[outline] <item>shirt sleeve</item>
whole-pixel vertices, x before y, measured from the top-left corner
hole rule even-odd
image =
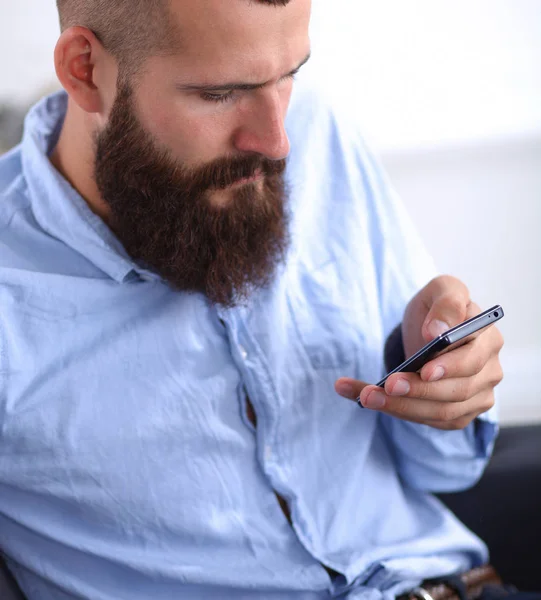
[[[475,484],[481,476],[489,460],[498,431],[497,418],[497,409],[493,408],[475,420],[465,429],[457,431],[444,431],[381,414],[381,425],[391,447],[402,479],[413,488],[434,492],[447,492],[465,489]],[[382,168],[365,146],[361,143],[361,167],[368,197],[374,217],[374,255],[377,259],[378,289],[381,311],[382,327],[386,340],[401,322],[408,301],[438,273],[436,268],[402,203],[390,184]],[[400,349],[386,348],[386,356],[401,356]]]
[[[451,492],[460,491],[473,486],[479,479],[483,473],[489,460],[498,431],[498,424],[488,412],[475,420],[463,430],[453,431],[441,431],[425,425],[411,423],[386,415],[381,415],[383,428],[391,443],[399,473],[403,481],[412,488],[433,492]]]

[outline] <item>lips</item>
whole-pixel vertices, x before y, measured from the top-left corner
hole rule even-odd
[[[244,185],[250,183],[251,183],[260,179],[263,174],[262,170],[261,169],[257,169],[255,173],[249,177],[246,177],[238,180],[232,183],[230,187],[232,187],[240,185]]]

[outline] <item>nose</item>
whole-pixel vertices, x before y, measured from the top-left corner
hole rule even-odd
[[[278,160],[286,158],[290,151],[290,143],[285,128],[285,116],[287,111],[288,99],[283,97],[278,90],[260,90],[260,92],[243,115],[242,123],[235,132],[234,141],[235,148],[240,152],[253,153],[259,154],[270,160]]]

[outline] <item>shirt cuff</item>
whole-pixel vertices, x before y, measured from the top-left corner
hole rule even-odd
[[[466,429],[465,432],[476,452],[476,458],[489,458],[492,454],[494,444],[499,432],[499,428],[497,412],[497,408],[495,404],[490,410],[476,418]]]

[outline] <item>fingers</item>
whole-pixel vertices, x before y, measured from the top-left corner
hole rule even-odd
[[[496,327],[492,326],[486,330],[478,332],[467,339],[471,340],[462,346],[439,356],[427,363],[422,369],[420,373],[422,381],[433,382],[444,378],[467,377],[479,374],[492,357],[498,355],[503,346],[503,337]]]
[[[404,397],[425,400],[433,400],[439,402],[462,402],[476,394],[485,386],[484,378],[474,377],[444,379],[437,382],[428,382],[422,381],[418,375],[408,374],[408,377],[400,377],[392,382],[386,382],[384,393],[393,398]]]
[[[423,367],[421,374],[400,372],[392,375],[387,379],[383,392],[381,388],[350,378],[341,378],[335,384],[336,393],[353,401],[361,396],[361,404],[372,392],[377,391],[389,397],[403,397],[442,402],[462,402],[490,386],[494,387],[502,380],[503,374],[498,355],[504,340],[495,327],[491,337],[488,331],[484,334],[488,339],[478,338],[467,344],[435,359]],[[373,405],[369,408],[379,408],[379,406]]]
[[[394,397],[384,394],[381,389],[374,386],[367,386],[361,394],[361,403],[364,407],[378,410],[384,413],[407,421],[424,424],[441,429],[459,429],[464,427],[475,417],[491,408],[494,404],[494,395],[492,390],[484,389],[479,393],[461,402],[445,402],[429,399],[410,398],[406,396],[400,397]]]
[[[411,398],[431,399],[443,402],[461,402],[485,389],[490,386],[494,387],[500,383],[503,377],[502,369],[497,355],[491,354],[479,361],[475,349],[472,355],[464,359],[458,359],[443,367],[447,372],[444,377],[435,381],[427,381],[416,373],[397,373],[388,378],[385,384],[385,393],[390,396],[407,396]],[[433,372],[439,375],[436,367]]]
[[[471,338],[467,343],[448,352],[436,357],[423,366],[420,373],[422,380],[427,381],[436,381],[442,378],[467,377],[473,376],[480,373],[492,355],[494,354],[493,343],[494,338],[487,331],[483,333],[486,337]]]
[[[360,381],[350,378],[341,378],[335,382],[335,389],[338,394],[344,397],[352,400],[356,400],[360,395],[363,389],[369,385],[364,382]]]
[[[427,288],[431,296],[425,300],[430,307],[430,309],[423,324],[422,331],[423,338],[428,341],[433,339],[447,330],[467,319],[468,311],[471,305],[468,288],[459,280],[453,277],[447,276],[442,276],[433,281]]]
[[[348,378],[338,380],[335,387],[338,393],[352,400],[359,398],[360,405],[404,420],[423,424],[440,429],[462,429],[480,414],[490,409],[494,404],[494,387],[502,380],[503,375],[498,355],[503,345],[503,337],[496,327],[492,326],[468,337],[467,343],[435,358],[424,366],[420,373],[395,373],[387,379],[384,389]],[[430,298],[423,299],[432,307],[424,322],[423,328],[434,327],[435,320],[446,319],[445,324],[439,323],[445,329],[481,313],[480,307],[470,301],[466,286],[452,282],[453,294],[449,294],[449,286],[440,280],[449,278],[440,278],[436,285],[431,286],[434,299],[433,306]]]
[[[443,430],[456,430],[463,429],[468,426],[471,422],[486,410],[474,410],[476,411],[466,414],[459,418],[452,421],[436,421],[429,423],[432,427]],[[492,402],[491,400],[489,408],[494,405],[494,396],[495,395],[491,394]]]
[[[368,408],[387,410],[402,406],[413,407],[412,401],[416,400],[415,407],[419,401],[424,404],[433,403],[441,404],[463,403],[487,387],[481,379],[476,377],[447,379],[433,383],[424,382],[416,375],[408,374],[408,378],[398,378],[394,386],[387,383],[384,390],[375,386],[368,386],[361,391],[360,398],[361,404]],[[421,415],[425,415],[425,411],[421,411]]]
[[[388,380],[384,389],[349,378],[342,378],[335,383],[336,392],[352,400],[360,398],[360,406],[379,411],[403,420],[426,425],[443,430],[452,430],[463,429],[476,417],[490,409],[494,404],[494,388],[501,380],[501,368],[496,354],[487,363],[481,373],[470,377],[449,378],[436,382],[424,382],[418,374],[395,374]],[[409,386],[409,390],[399,389],[401,381]]]

